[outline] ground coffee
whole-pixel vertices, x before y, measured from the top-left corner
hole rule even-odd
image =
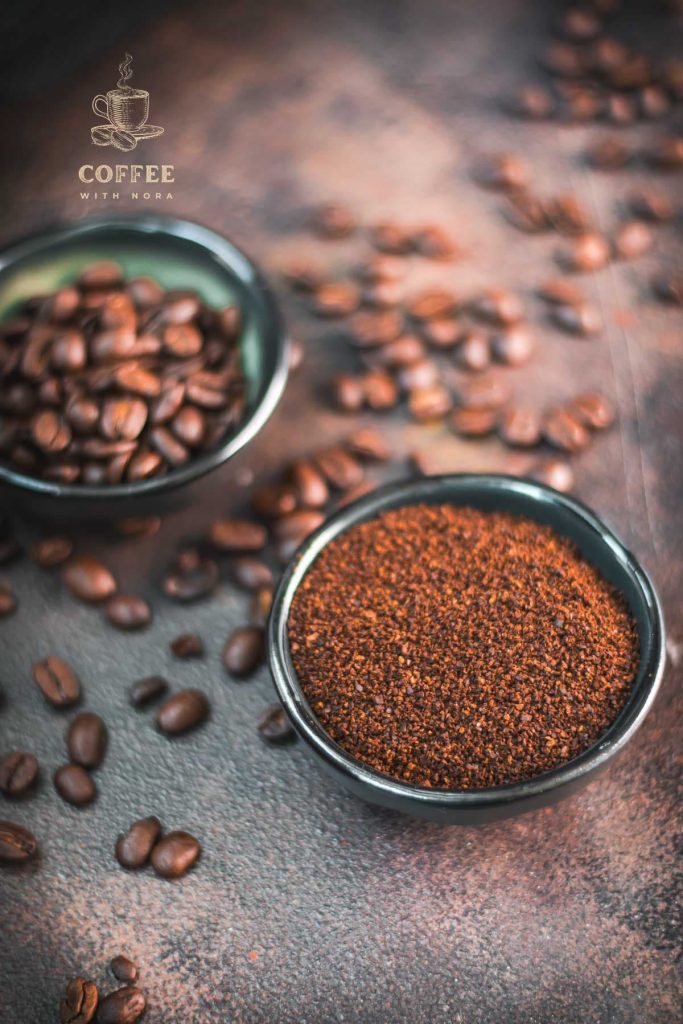
[[[327,733],[349,753],[384,774],[422,786],[449,789],[477,789],[528,779],[566,762],[594,743],[624,707],[636,670],[640,651],[635,624],[621,597],[571,543],[546,526],[509,514],[442,505],[420,505],[387,512],[340,535],[320,554],[299,587],[290,613],[289,634],[293,661],[306,696]]]

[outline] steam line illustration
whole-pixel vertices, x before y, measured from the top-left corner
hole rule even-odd
[[[97,125],[91,128],[91,137],[94,144],[100,146],[112,146],[125,152],[135,149],[139,141],[159,136],[165,130],[161,127],[147,124],[149,113],[149,91],[142,89],[137,89],[128,84],[133,75],[132,65],[133,59],[132,54],[126,53],[118,68],[119,76],[116,86],[105,94],[97,94],[92,101],[92,110],[107,121],[103,124]]]

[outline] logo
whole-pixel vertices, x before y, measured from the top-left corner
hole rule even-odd
[[[134,88],[128,84],[133,75],[132,67],[133,57],[126,52],[125,58],[119,66],[119,79],[115,88],[110,90],[106,94],[98,94],[93,98],[92,109],[97,115],[105,119],[106,123],[97,125],[91,128],[91,136],[93,144],[102,147],[112,146],[123,152],[129,152],[135,149],[139,142],[159,136],[164,133],[164,128],[147,123],[149,115],[149,94],[147,90]]]

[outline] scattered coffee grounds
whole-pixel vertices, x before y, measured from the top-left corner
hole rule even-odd
[[[446,789],[478,789],[529,779],[565,763],[592,745],[614,720],[627,699],[638,663],[639,649],[636,626],[618,593],[571,543],[546,526],[502,512],[489,513],[446,505],[420,505],[387,512],[340,535],[322,552],[299,586],[290,614],[289,633],[293,661],[306,696],[328,734],[350,754],[388,776],[422,786]]]
[[[86,266],[76,282],[48,295],[29,298],[15,317],[0,324],[0,457],[29,475],[68,484],[105,485],[138,481],[168,473],[202,451],[212,448],[241,422],[247,397],[240,350],[241,312],[235,305],[213,310],[190,290],[164,291],[151,277],[125,280],[120,267],[109,261]]]

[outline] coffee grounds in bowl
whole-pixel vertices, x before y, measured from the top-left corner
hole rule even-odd
[[[353,526],[329,543],[308,571],[295,594],[288,622],[291,655],[301,686],[316,716],[329,736],[356,759],[397,780],[431,788],[473,790],[527,780],[564,764],[591,746],[617,717],[628,697],[640,658],[637,628],[620,594],[580,553],[574,544],[547,526],[503,512],[486,512],[444,504],[412,506],[386,512],[369,521]]]

